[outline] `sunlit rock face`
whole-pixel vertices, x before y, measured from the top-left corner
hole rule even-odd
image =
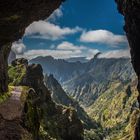
[[[116,0],[116,1],[118,5],[119,12],[123,15],[124,15],[125,23],[124,29],[126,33],[129,43],[131,50],[132,63],[135,70],[137,74],[138,78],[138,89],[140,94],[140,1],[140,0]],[[136,132],[135,136],[135,140],[138,140],[140,137],[140,120],[137,124]],[[138,100],[140,104],[140,95],[139,94]]]
[[[6,92],[8,88],[7,85],[7,62],[8,56],[10,52],[11,46],[13,42],[18,40],[22,37],[27,26],[30,24],[34,21],[35,21],[47,18],[52,12],[60,6],[63,0],[9,0],[1,0],[0,3],[0,92]]]

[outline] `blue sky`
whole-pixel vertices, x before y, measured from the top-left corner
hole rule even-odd
[[[114,0],[66,0],[66,2],[50,16],[47,20],[43,21],[39,21],[32,24],[26,29],[25,35],[22,40],[13,44],[13,51],[15,51],[19,57],[23,56],[30,59],[36,57],[40,55],[44,56],[51,55],[57,58],[77,57],[82,56],[88,57],[90,58],[94,56],[99,51],[103,53],[102,56],[105,57],[111,57],[113,56],[118,57],[129,56],[128,49],[128,45],[123,28],[124,21],[122,16],[118,13],[116,5]]]

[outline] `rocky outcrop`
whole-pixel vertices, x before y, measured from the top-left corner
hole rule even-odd
[[[23,58],[18,58],[20,59],[16,59],[11,62],[11,65],[15,67],[15,66],[19,65],[23,65],[28,66],[28,60]]]
[[[100,127],[99,124],[98,124],[90,118],[84,110],[79,104],[78,102],[73,99],[73,98],[68,96],[66,92],[64,91],[62,87],[59,83],[54,77],[53,75],[49,75],[49,76],[46,75],[44,80],[46,84],[46,85],[49,90],[51,94],[52,99],[58,104],[60,104],[65,105],[65,106],[74,108],[76,110],[78,117],[83,123],[84,128],[87,129],[96,129]]]
[[[82,140],[83,138],[83,126],[81,122],[78,118],[77,114],[75,110],[69,107],[65,107],[61,105],[56,105],[52,100],[51,95],[44,83],[43,69],[42,69],[41,65],[37,64],[26,65],[26,71],[21,79],[20,85],[29,87],[27,100],[26,101],[23,113],[23,124],[22,124],[33,136],[33,140],[44,139],[42,140],[53,138],[59,140]],[[19,63],[20,61],[22,66],[27,64],[22,62],[27,62],[23,59],[18,59],[14,61],[14,67],[18,68],[19,69],[21,68]],[[14,71],[11,72],[14,73]],[[21,73],[18,74],[21,75]]]
[[[0,3],[0,92],[5,92],[8,90],[8,86],[7,63],[8,56],[10,52],[11,46],[13,42],[19,40],[23,35],[26,27],[34,21],[47,18],[54,10],[58,8],[63,0],[17,0],[1,0]]]

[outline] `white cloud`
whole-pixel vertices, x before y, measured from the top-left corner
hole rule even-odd
[[[14,53],[18,55],[21,54],[23,54],[25,52],[26,48],[26,47],[20,39],[19,41],[15,42],[12,44],[12,48],[11,48]]]
[[[29,59],[30,59],[40,56],[48,56],[50,55],[56,58],[63,58],[78,57],[84,56],[90,58],[91,58],[98,52],[100,51],[96,49],[91,49],[85,46],[81,46],[75,45],[71,43],[67,42],[63,42],[57,46],[54,46],[54,45],[50,47],[52,49],[47,49],[33,50],[29,50],[20,55],[16,56],[19,58],[19,57],[23,57]]]
[[[87,48],[83,46],[77,46],[69,42],[63,41],[65,42],[63,42],[57,46],[57,49],[62,50],[82,50]]]
[[[126,37],[123,35],[117,35],[112,33],[112,32],[105,30],[91,30],[93,31],[83,32],[83,33],[80,38],[80,41],[84,42],[99,43],[113,45],[117,45],[121,43],[126,43],[127,41]]]
[[[29,59],[29,60],[39,56],[50,56],[50,55],[54,57],[55,58],[62,58],[79,57],[85,57],[89,59],[93,58],[96,53],[101,52],[97,49],[93,49],[86,46],[75,45],[69,42],[67,42],[65,41],[60,44],[56,45],[58,46],[53,45],[48,48],[49,49],[30,50],[26,51],[26,46],[21,42],[23,41],[21,41],[13,43],[12,50],[17,54],[17,58],[19,58],[23,57]],[[99,54],[99,58],[111,58],[130,57],[130,53],[129,49],[125,50],[121,49],[123,50],[114,50],[105,52],[100,55]]]
[[[119,58],[123,57],[126,58],[130,58],[130,50],[129,49],[125,50],[121,49],[120,50],[116,50],[110,51],[103,53],[100,55],[99,54],[99,58]]]
[[[49,21],[55,22],[57,18],[59,18],[63,16],[62,7],[61,7],[57,9],[50,15],[50,17],[46,20]]]
[[[32,36],[34,38],[40,38],[54,40],[60,39],[66,36],[67,35],[76,34],[74,33],[81,32],[82,30],[82,29],[78,27],[72,28],[66,27],[62,28],[59,26],[49,22],[43,21],[40,21],[32,23],[29,27],[27,27],[25,32],[25,36]]]

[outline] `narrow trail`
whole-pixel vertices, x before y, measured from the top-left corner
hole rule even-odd
[[[9,99],[0,105],[0,116],[1,114],[3,118],[7,120],[14,120],[20,118],[21,118],[21,117],[23,106],[21,102],[20,98],[22,91],[22,87],[14,87],[14,89],[11,93],[11,97],[9,97]]]

